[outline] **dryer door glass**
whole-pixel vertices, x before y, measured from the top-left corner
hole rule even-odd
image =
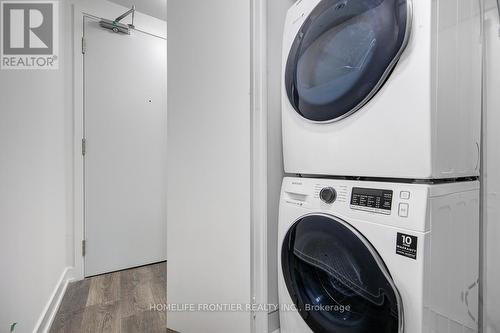
[[[311,215],[298,220],[288,232],[282,245],[281,259],[284,278],[289,293],[301,316],[314,333],[337,333],[401,333],[403,325],[403,314],[401,298],[387,269],[376,251],[364,237],[347,223],[334,217],[323,215]]]
[[[411,0],[321,0],[299,30],[290,50],[285,70],[285,84],[289,101],[298,113],[309,120],[320,122],[339,120],[358,110],[372,98],[388,77],[407,44],[410,27]]]

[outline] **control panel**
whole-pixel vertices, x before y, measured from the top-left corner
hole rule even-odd
[[[427,215],[433,207],[429,206],[430,200],[440,200],[443,191],[454,195],[455,185],[434,185],[410,183],[394,183],[375,181],[319,178],[320,179],[284,177],[280,203],[282,207],[281,213],[290,215],[290,220],[305,214],[314,214],[319,213],[336,216],[348,222],[352,220],[362,221],[422,232],[430,231],[430,222]],[[471,185],[472,188],[477,185]]]
[[[284,198],[285,202],[292,205],[309,209],[313,208],[330,211],[340,214],[344,209],[362,211],[369,213],[402,218],[405,220],[414,217],[414,199],[415,191],[409,187],[416,185],[391,184],[391,188],[381,188],[377,187],[378,183],[363,184],[363,182],[357,182],[360,186],[355,186],[351,187],[347,181],[327,180],[321,181],[315,180],[308,182],[304,179],[295,179],[286,185]]]
[[[391,190],[377,189],[367,188],[353,187],[351,196],[350,207],[353,209],[388,215],[392,214],[391,213],[392,207],[393,191]]]

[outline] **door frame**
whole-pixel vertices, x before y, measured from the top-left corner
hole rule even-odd
[[[268,305],[268,265],[267,228],[267,200],[268,196],[267,157],[267,119],[268,115],[267,72],[268,63],[267,56],[267,0],[250,0],[251,18],[250,22],[251,42],[251,93],[250,97],[251,145],[251,173],[250,178],[251,198],[250,209],[251,217],[250,221],[251,231],[251,304]],[[251,332],[256,333],[268,333],[268,311],[258,311],[252,313]]]
[[[84,66],[83,42],[85,18],[98,20],[102,17],[114,17],[119,14],[120,6],[111,4],[109,5],[102,5],[102,8],[96,8],[96,5],[90,4],[85,6],[73,4],[71,9],[73,30],[71,50],[67,50],[70,55],[72,52],[72,65],[73,107],[73,194],[72,202],[73,220],[73,278],[77,280],[81,280],[85,278],[85,262],[82,250],[83,242],[85,238],[85,178],[84,159],[82,153],[82,140],[84,136],[85,97]],[[164,36],[140,29],[135,30],[166,40],[166,28]],[[101,15],[94,14],[98,11]]]
[[[251,85],[250,114],[251,167],[250,184],[251,194],[250,198],[251,256],[251,304],[268,304],[267,233],[267,100],[267,4],[265,0],[250,0],[251,18],[250,22],[251,42]],[[268,333],[268,311],[259,311],[252,313],[252,324],[251,331],[255,333]]]

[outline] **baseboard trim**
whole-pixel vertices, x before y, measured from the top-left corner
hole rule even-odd
[[[73,269],[70,267],[66,267],[61,275],[55,288],[39,319],[34,329],[33,333],[48,333],[55,316],[60,305],[65,292],[68,285],[73,279]]]

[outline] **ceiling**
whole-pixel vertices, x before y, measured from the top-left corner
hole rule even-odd
[[[160,19],[166,21],[167,15],[167,0],[108,0],[114,3],[121,5],[125,7],[132,7],[132,5],[135,5],[137,11]]]

